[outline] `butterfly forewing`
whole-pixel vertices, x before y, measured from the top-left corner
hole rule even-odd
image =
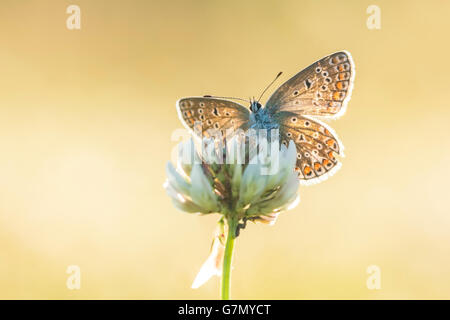
[[[297,150],[297,157],[296,170],[299,174],[300,179],[306,182],[314,182],[324,179],[333,174],[341,166],[335,155],[342,155],[344,148],[331,128],[320,122],[305,116],[301,116],[292,112],[280,111],[273,116],[280,125],[280,137],[281,143],[287,145],[291,139],[295,142]]]
[[[236,132],[239,129],[248,130],[249,113],[248,109],[241,105],[231,101],[213,98],[201,97],[191,97],[178,100],[177,107],[179,117],[186,127],[192,130],[195,130],[194,126],[199,123],[201,123],[202,134],[207,137],[209,136],[208,132],[220,130],[223,136],[225,136],[226,130],[231,129]]]
[[[273,115],[278,111],[288,111],[297,113],[302,115],[319,116],[332,118],[336,118],[340,116],[344,113],[352,92],[354,76],[354,64],[350,52],[342,51],[330,55],[314,63],[290,79],[281,86],[275,92],[269,99],[266,105],[267,110]]]

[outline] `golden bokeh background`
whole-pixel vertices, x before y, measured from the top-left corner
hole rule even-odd
[[[281,215],[274,227],[250,224],[237,240],[231,293],[235,299],[375,299],[450,298],[450,206],[447,193],[450,178],[449,85],[448,41],[450,2],[442,0],[426,1],[173,1],[49,1],[3,0],[0,5],[0,298],[61,299],[214,299],[219,297],[219,278],[215,278],[196,291],[189,287],[208,253],[217,216],[196,217],[175,210],[162,187],[165,177],[164,167],[177,143],[170,138],[175,129],[183,128],[176,115],[175,100],[187,96],[209,94],[249,97],[258,94],[281,69],[284,80],[325,55],[343,49],[351,51],[356,65],[355,88],[345,117],[331,123],[347,148],[341,171],[322,184],[300,188],[301,202],[297,208]],[[72,3],[81,7],[81,30],[66,29],[66,7]],[[366,8],[373,3],[381,8],[381,30],[368,30]],[[78,265],[81,269],[81,290],[67,290],[67,266]],[[381,290],[368,290],[366,267],[377,264],[381,270]]]

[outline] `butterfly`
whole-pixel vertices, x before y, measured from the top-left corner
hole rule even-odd
[[[230,100],[210,96],[182,98],[177,103],[177,109],[179,117],[185,127],[193,131],[196,123],[201,122],[204,129],[203,134],[209,129],[224,130],[232,129],[236,130],[241,129],[245,131],[250,128],[259,129],[266,129],[279,128],[280,142],[287,146],[290,140],[294,140],[297,151],[297,160],[295,169],[299,175],[300,183],[305,184],[317,183],[324,180],[335,173],[342,166],[336,156],[343,156],[343,146],[333,129],[321,120],[326,119],[336,119],[344,114],[352,92],[355,73],[354,63],[351,54],[346,51],[340,51],[320,59],[295,75],[279,87],[268,100],[264,107],[257,101],[251,99],[249,108]]]

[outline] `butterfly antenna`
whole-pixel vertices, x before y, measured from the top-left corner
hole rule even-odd
[[[209,95],[205,95],[202,97],[209,98],[214,98],[223,99],[238,100],[248,102],[250,101],[241,98],[233,97],[229,97],[215,96]]]
[[[281,70],[276,76],[274,80],[267,86],[261,94],[257,101],[258,103],[264,94],[270,87],[282,74]]]

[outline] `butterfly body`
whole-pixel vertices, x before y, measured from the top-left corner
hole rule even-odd
[[[345,111],[352,92],[355,73],[354,63],[349,52],[343,51],[331,54],[317,61],[295,75],[279,87],[268,100],[264,107],[257,101],[251,101],[249,109],[233,101],[216,98],[210,96],[185,98],[181,99],[177,102],[177,110],[182,123],[192,131],[196,122],[202,122],[203,136],[208,136],[208,129],[224,130],[279,129],[279,141],[286,146],[291,139],[295,142],[297,150],[297,161],[296,170],[302,183],[307,184],[320,182],[335,173],[342,166],[336,155],[343,156],[343,147],[336,134],[322,119],[335,119],[343,115]]]
[[[279,124],[272,117],[268,112],[266,109],[261,107],[262,108],[257,109],[257,111],[250,113],[249,127],[256,130],[263,129],[271,130],[272,129],[277,129],[279,128]]]

